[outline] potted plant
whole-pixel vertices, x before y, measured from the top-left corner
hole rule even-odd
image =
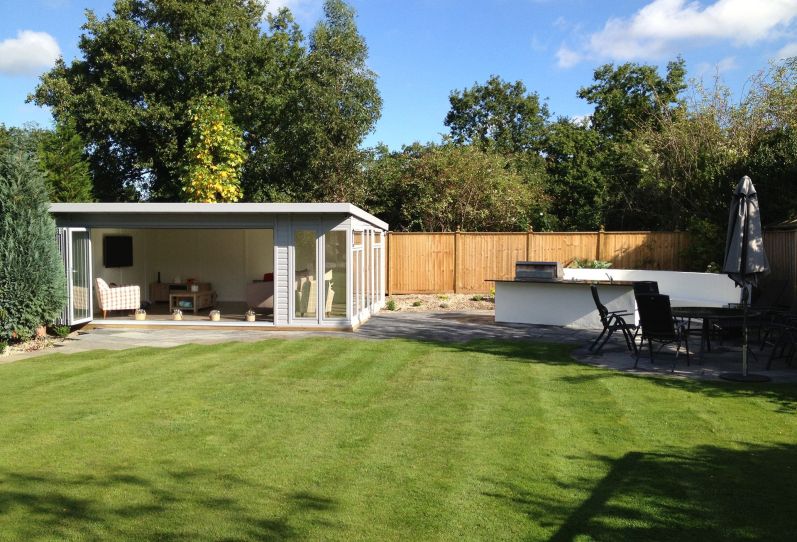
[[[135,310],[134,316],[135,320],[140,321],[146,320],[146,311],[140,308]]]
[[[245,320],[248,322],[255,322],[256,320],[256,314],[254,310],[250,309],[245,313]]]
[[[183,319],[183,315],[182,311],[178,308],[173,310],[172,315],[172,319],[176,321],[179,321]]]
[[[219,310],[214,310],[210,311],[209,316],[211,321],[220,321],[221,314]]]

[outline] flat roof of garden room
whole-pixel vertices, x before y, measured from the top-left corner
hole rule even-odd
[[[57,215],[91,214],[96,215],[143,214],[175,215],[180,214],[248,215],[255,214],[303,214],[312,215],[343,214],[352,216],[387,231],[388,224],[351,203],[51,203],[49,213]]]

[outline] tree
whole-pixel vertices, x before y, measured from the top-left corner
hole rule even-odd
[[[651,181],[653,157],[650,147],[638,137],[645,130],[660,131],[659,121],[666,114],[683,109],[679,94],[684,88],[685,67],[683,59],[668,63],[666,77],[661,77],[655,66],[627,63],[616,67],[610,64],[599,67],[594,73],[595,84],[579,89],[578,96],[595,106],[590,126],[603,137],[597,151],[600,156],[601,175],[606,179],[605,222],[608,229],[657,229],[662,227],[660,221],[662,214],[655,211],[659,203],[655,180]]]
[[[444,122],[449,128],[453,141],[458,144],[474,144],[482,148],[488,148],[504,153],[521,153],[540,149],[548,114],[547,106],[540,104],[539,96],[535,93],[529,93],[521,80],[511,83],[503,81],[500,77],[492,75],[484,85],[475,83],[471,88],[452,92],[449,97],[451,106]]]
[[[378,156],[377,162],[372,164],[366,177],[379,180],[377,186],[381,193],[379,200],[387,202],[382,208],[366,206],[391,224],[391,229],[417,231],[523,231],[531,225],[539,226],[540,215],[545,213],[547,200],[540,186],[531,183],[517,170],[515,160],[494,152],[484,152],[473,146],[421,144],[415,143],[399,152]]]
[[[364,156],[359,147],[366,135],[371,132],[380,115],[381,99],[376,86],[376,76],[367,66],[367,45],[356,29],[354,10],[341,0],[327,0],[324,5],[325,18],[314,27],[309,39],[309,53],[302,59],[300,75],[300,94],[293,110],[294,123],[279,134],[276,149],[283,163],[265,165],[260,176],[250,176],[247,191],[253,199],[294,199],[336,201],[355,201],[362,186],[361,166]]]
[[[37,326],[52,322],[61,312],[66,301],[64,268],[57,249],[55,237],[55,225],[49,214],[44,178],[36,162],[34,154],[26,150],[24,146],[12,141],[5,151],[0,153],[0,340],[30,337]]]
[[[195,202],[234,202],[239,200],[242,194],[240,184],[241,168],[245,158],[240,130],[234,124],[224,100],[220,98],[203,97],[196,100],[189,111],[191,118],[191,126],[190,135],[186,144],[186,163],[182,189],[188,201]]]
[[[73,122],[65,121],[56,123],[55,130],[44,134],[39,144],[38,153],[41,167],[45,175],[48,196],[51,202],[88,202],[93,201],[92,182],[89,170],[89,165],[85,158],[85,146],[82,139],[76,131]]]
[[[606,187],[607,183],[602,170],[601,156],[602,136],[584,123],[562,118],[550,125],[547,131],[544,148],[547,176],[546,189],[551,198],[550,212],[556,217],[558,229],[576,231],[596,231],[605,223]]]
[[[616,67],[612,64],[605,64],[594,71],[594,84],[580,89],[576,95],[594,105],[595,109],[591,119],[593,128],[607,136],[614,138],[631,135],[637,130],[654,123],[662,110],[680,106],[679,95],[686,87],[685,80],[686,73],[684,60],[680,58],[667,64],[666,77],[662,78],[655,66],[626,63]]]
[[[61,60],[42,80],[31,99],[40,105],[49,105],[57,119],[70,117],[88,145],[96,195],[103,200],[151,199],[181,200],[181,179],[191,120],[188,110],[192,101],[206,95],[225,98],[234,122],[243,132],[247,156],[241,180],[245,200],[257,201],[344,198],[360,170],[359,144],[375,123],[381,106],[374,75],[365,64],[367,49],[355,26],[353,10],[340,0],[327,0],[324,19],[314,30],[306,48],[302,34],[287,8],[267,17],[267,29],[261,30],[264,3],[260,0],[116,0],[112,15],[100,20],[90,10],[79,45],[84,57],[67,65]]]
[[[190,131],[189,102],[200,96],[226,96],[235,122],[246,132],[248,153],[256,155],[280,126],[291,122],[285,102],[298,99],[289,74],[296,71],[301,55],[287,53],[300,51],[301,36],[286,10],[269,19],[268,33],[261,33],[263,3],[257,0],[221,0],[210,2],[195,0],[115,0],[112,14],[101,20],[89,10],[79,44],[83,57],[67,65],[62,59],[43,78],[31,98],[38,104],[50,106],[56,119],[74,118],[75,126],[88,145],[96,193],[101,200],[122,200],[137,197],[174,201],[180,199],[180,176],[186,144]]]

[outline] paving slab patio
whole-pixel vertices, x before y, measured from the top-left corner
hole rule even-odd
[[[674,353],[666,350],[656,355],[655,363],[651,364],[645,351],[639,362],[638,369],[633,368],[634,358],[628,351],[621,337],[613,337],[598,356],[588,353],[587,346],[598,331],[572,329],[553,326],[495,323],[493,311],[453,312],[384,312],[373,317],[355,332],[315,331],[283,331],[168,329],[143,331],[120,329],[96,329],[76,334],[73,338],[49,349],[0,357],[0,363],[55,353],[67,354],[92,350],[118,350],[140,347],[166,348],[186,344],[212,344],[226,342],[251,342],[274,338],[328,337],[333,336],[369,340],[380,340],[398,338],[444,342],[463,342],[478,339],[521,340],[565,343],[574,345],[573,358],[579,362],[634,374],[716,380],[722,372],[740,371],[741,352],[738,347],[723,347],[711,353],[696,354],[688,367],[685,358],[678,359],[675,370],[671,372]],[[751,359],[751,370],[769,376],[776,382],[797,382],[797,368],[790,368],[777,361],[770,372],[764,369],[770,352],[757,353],[759,360]]]

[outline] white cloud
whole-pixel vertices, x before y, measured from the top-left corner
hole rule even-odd
[[[659,59],[677,52],[678,48],[689,42],[729,41],[738,46],[749,45],[762,40],[769,39],[792,22],[797,16],[797,3],[793,0],[717,0],[706,6],[685,0],[652,0],[629,18],[610,18],[605,24],[603,29],[586,37],[578,51],[582,58],[606,58],[623,61],[635,59]]]
[[[580,62],[583,58],[581,54],[562,44],[556,53],[557,60],[559,67],[565,68],[569,68]]]
[[[12,75],[35,75],[52,66],[61,53],[60,49],[55,39],[47,33],[28,30],[19,31],[16,38],[10,38],[0,41],[0,73]]]
[[[296,19],[300,21],[307,22],[317,19],[321,13],[322,9],[322,0],[261,0],[265,4],[267,13],[275,14],[279,9],[284,7],[289,9]]]
[[[783,59],[792,57],[797,56],[797,42],[793,42],[786,45],[780,49],[776,55],[776,59]]]

